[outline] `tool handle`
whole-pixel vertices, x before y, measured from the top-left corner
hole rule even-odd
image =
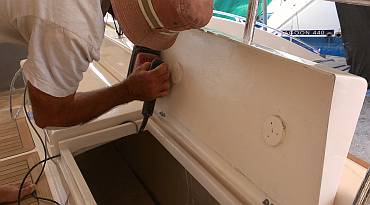
[[[145,101],[143,106],[142,113],[144,117],[148,117],[152,116],[153,112],[154,112],[155,104],[156,100],[155,99],[151,101]],[[150,68],[150,70],[152,70],[156,68],[163,63],[163,61],[158,59],[156,59],[151,63]]]
[[[128,77],[134,70],[137,66],[142,65],[137,63],[152,62],[153,59],[147,60],[150,55],[158,57],[160,56],[160,51],[156,51],[151,49],[139,46],[134,46],[131,57],[128,71],[127,76]],[[144,57],[146,60],[143,60],[139,58]],[[144,54],[148,54],[147,56]]]

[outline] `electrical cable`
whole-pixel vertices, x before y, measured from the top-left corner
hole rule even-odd
[[[30,117],[29,117],[26,105],[26,94],[28,89],[28,85],[26,85],[25,88],[23,96],[23,106],[26,116],[27,119],[33,130],[34,130],[38,137],[42,145],[44,153],[44,160],[48,157],[47,150],[47,148],[45,144],[42,139],[42,138],[31,121]],[[37,184],[41,177],[44,171],[46,165],[46,161],[43,165],[42,169],[36,181],[34,182]]]
[[[138,133],[138,134],[144,132],[146,126],[149,119],[150,118],[146,116],[144,117],[139,130]]]
[[[122,37],[124,33],[122,29],[117,25],[115,16],[114,11],[112,5],[108,10],[108,12],[112,17],[115,29],[116,32],[119,38],[123,38]]]
[[[18,196],[17,201],[18,205],[20,205],[21,201],[21,192],[23,188],[25,182],[28,176],[32,171],[34,169],[39,165],[43,163],[42,169],[39,174],[35,182],[36,185],[39,181],[45,169],[45,168],[47,161],[51,160],[55,158],[60,157],[60,155],[48,158],[47,146],[42,139],[41,135],[39,133],[31,121],[30,117],[29,117],[27,108],[26,103],[26,95],[28,87],[26,83],[25,89],[23,95],[23,105],[24,111],[26,115],[27,120],[38,137],[42,145],[44,153],[44,160],[41,161],[34,165],[27,173],[23,179],[19,189],[18,192]],[[60,205],[59,203],[53,200],[35,196],[33,195],[34,198],[39,200],[48,201],[58,205]],[[46,135],[45,138],[46,140]]]
[[[32,166],[28,172],[27,172],[25,176],[22,180],[19,191],[18,190],[17,204],[20,205],[21,201],[21,193],[25,182],[27,178],[36,167],[43,163],[45,163],[50,160],[60,157],[62,155],[55,155],[57,156],[49,157],[39,162]],[[57,203],[59,204],[58,201]]]
[[[20,107],[14,116],[13,112],[13,101],[12,97],[13,93],[15,90],[15,83],[18,78],[20,75],[22,71],[22,66],[14,75],[11,81],[9,92],[9,109],[11,117],[11,119],[15,120],[19,114],[19,113],[21,109]]]
[[[146,101],[143,103],[142,114],[144,118],[141,125],[138,133],[142,133],[144,131],[149,119],[153,114],[155,108],[156,100],[155,98],[154,100],[148,101]],[[154,59],[151,64],[149,70],[152,70],[156,68],[162,64],[163,62],[163,61],[158,59]]]
[[[113,16],[113,21],[115,28],[117,35],[118,33],[118,35],[120,39],[123,35],[123,31],[119,26],[118,27],[115,19]]]

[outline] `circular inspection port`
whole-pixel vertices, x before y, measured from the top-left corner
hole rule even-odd
[[[286,134],[286,127],[283,121],[279,116],[273,115],[271,116],[269,116],[265,121],[263,127],[263,137],[266,144],[270,146],[278,146],[283,140]]]

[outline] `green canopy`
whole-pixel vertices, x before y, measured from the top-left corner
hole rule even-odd
[[[220,11],[236,15],[244,17],[246,17],[248,6],[248,0],[214,0],[214,10]],[[263,9],[262,5],[263,1],[261,0],[260,1],[258,11],[259,14],[262,14],[262,9]],[[227,17],[221,15],[215,14],[215,16],[226,18],[234,20],[233,18]],[[267,0],[268,4],[273,0]]]

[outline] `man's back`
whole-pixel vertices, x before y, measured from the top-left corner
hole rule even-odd
[[[26,44],[28,49],[27,62],[24,67],[24,75],[33,85],[42,91],[51,95],[59,97],[63,97],[74,93],[82,77],[82,73],[88,68],[88,64],[94,60],[99,60],[100,56],[100,48],[104,34],[104,29],[103,14],[100,0],[82,0],[78,1],[72,0],[0,0],[0,42]]]

